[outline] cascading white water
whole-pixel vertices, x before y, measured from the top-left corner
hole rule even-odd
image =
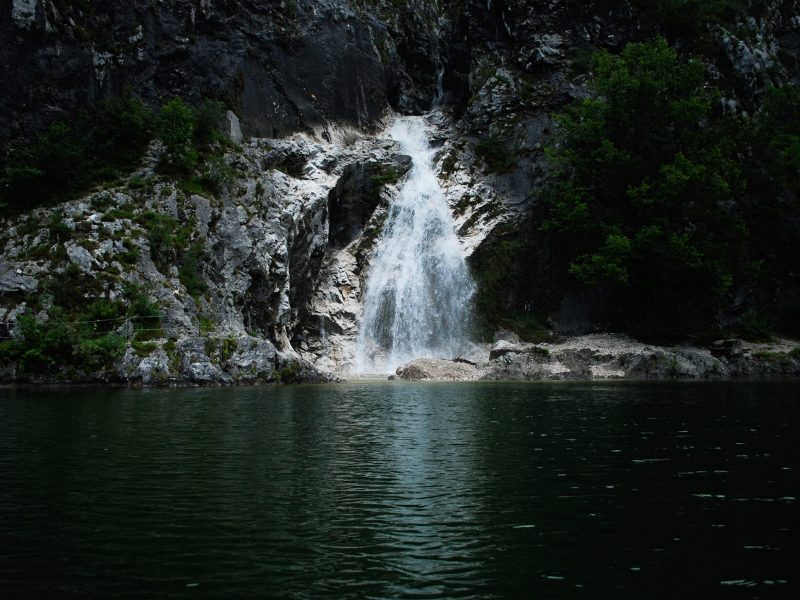
[[[363,317],[356,345],[354,369],[356,373],[393,373],[397,367],[413,359],[425,357],[454,358],[466,351],[470,345],[468,339],[475,286],[468,269],[463,250],[456,235],[452,216],[432,168],[432,154],[424,121],[421,117],[400,117],[393,125],[391,135],[400,145],[403,152],[411,156],[413,165],[405,183],[390,208],[388,217],[378,241],[367,284]]]

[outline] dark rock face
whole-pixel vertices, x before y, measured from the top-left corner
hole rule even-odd
[[[359,235],[380,202],[380,192],[385,183],[394,183],[407,173],[411,166],[411,157],[399,154],[391,164],[387,164],[371,161],[347,166],[335,187],[329,194],[328,205],[330,223],[329,244],[340,247],[346,246]]]
[[[0,5],[0,113],[0,146],[15,135],[30,133],[67,114],[132,87],[151,106],[176,95],[195,103],[207,96],[222,98],[240,116],[244,135],[279,137],[332,119],[368,127],[390,106],[427,110],[434,80],[430,77],[432,30],[416,22],[436,23],[425,3],[411,2],[401,8],[388,0],[367,8],[347,0],[227,0],[219,2],[204,0],[151,0],[90,3],[61,0],[4,0]],[[419,90],[425,72],[428,85]],[[402,61],[408,60],[411,73]]]

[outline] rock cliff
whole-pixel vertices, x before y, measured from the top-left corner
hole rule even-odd
[[[57,282],[73,277],[83,298],[122,299],[133,285],[161,310],[160,323],[150,340],[135,332],[133,321],[120,316],[112,331],[128,340],[123,355],[110,366],[77,368],[45,376],[25,372],[16,361],[3,366],[3,380],[64,378],[153,384],[329,380],[350,361],[373,243],[410,162],[381,132],[390,112],[428,113],[440,181],[486,302],[497,310],[521,315],[545,306],[552,327],[565,334],[592,331],[592,295],[571,293],[548,259],[549,249],[531,235],[536,193],[548,176],[545,149],[553,133],[552,115],[573,99],[587,97],[585,59],[590,49],[620,49],[626,42],[650,38],[660,28],[626,0],[528,2],[523,0],[408,1],[378,0],[157,0],[93,3],[64,0],[6,0],[0,3],[0,145],[17,142],[55,121],[129,89],[153,107],[176,95],[196,104],[203,98],[219,98],[229,110],[226,128],[232,143],[223,159],[233,175],[214,193],[180,188],[180,182],[154,172],[161,148],[156,142],[135,174],[73,201],[4,219],[0,248],[0,320],[4,339],[16,335],[21,314],[48,321]],[[800,81],[800,21],[798,1],[767,2],[760,17],[712,31],[724,55],[707,67],[726,92],[725,110],[748,111],[768,83]],[[186,276],[187,257],[194,257],[193,279]],[[523,376],[542,370],[538,359]],[[493,279],[497,267],[511,277]]]

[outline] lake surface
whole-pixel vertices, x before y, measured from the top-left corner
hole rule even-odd
[[[0,597],[38,597],[535,598],[657,598],[682,593],[715,598],[795,598],[800,580],[800,383],[405,384],[376,382],[321,386],[162,390],[0,390]]]

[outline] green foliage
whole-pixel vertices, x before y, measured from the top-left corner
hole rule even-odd
[[[210,333],[216,330],[216,323],[209,317],[201,314],[198,318],[199,329],[201,333]]]
[[[201,267],[205,254],[204,244],[202,240],[197,240],[190,245],[184,255],[179,268],[179,278],[181,282],[186,288],[190,295],[195,296],[199,296],[207,291],[207,286],[202,276]]]
[[[94,371],[113,368],[115,362],[119,360],[124,354],[126,346],[126,341],[122,336],[115,334],[109,334],[95,338],[81,339],[74,351],[74,353],[79,362],[79,366],[90,371]]]
[[[198,156],[193,143],[195,131],[195,112],[179,98],[173,98],[161,108],[157,122],[157,136],[163,142],[165,149],[159,166],[164,172],[183,173],[192,171],[197,164]]]
[[[494,136],[490,136],[480,141],[475,147],[475,152],[482,158],[491,172],[496,173],[505,173],[510,171],[515,167],[519,160],[517,156],[507,148],[508,140]]]
[[[749,311],[743,317],[740,324],[740,334],[744,340],[755,342],[768,342],[772,340],[774,332],[774,325],[770,319],[765,315],[757,311]]]
[[[59,307],[76,320],[85,307],[87,298],[93,298],[103,296],[103,286],[99,279],[88,276],[74,263],[70,263],[64,271],[53,274],[49,281],[45,282],[44,289],[52,296],[54,305]]]
[[[123,171],[132,169],[144,152],[152,131],[152,114],[134,95],[128,94],[120,97],[108,99],[93,113],[83,112],[73,120],[56,122],[48,129],[26,140],[17,140],[11,145],[5,165],[0,174],[0,205],[5,205],[12,210],[24,210],[43,204],[53,203],[86,191],[98,183],[114,179]]]
[[[145,341],[133,340],[131,345],[134,350],[139,357],[145,357],[151,355],[152,353],[158,346],[156,342],[149,341]]]
[[[800,88],[796,86],[787,86],[783,88],[769,88],[766,92],[762,110],[756,120],[757,126],[758,146],[765,168],[772,177],[788,188],[796,190],[800,189]]]
[[[38,322],[35,317],[26,315],[19,318],[17,337],[0,345],[0,361],[17,362],[19,372],[27,374],[57,374],[60,369],[82,369],[88,371],[103,370],[111,367],[124,354],[125,339],[117,334],[105,332],[95,324],[69,321],[66,313],[62,309],[56,308],[50,311],[50,319],[45,322]]]
[[[391,165],[381,165],[381,166],[378,172],[370,178],[370,183],[373,189],[378,189],[388,184],[395,184],[399,179],[400,175],[397,170]]]
[[[139,340],[162,336],[160,310],[138,286],[129,283],[124,286],[122,294],[112,300],[107,280],[87,275],[71,263],[64,271],[53,275],[43,286],[43,292],[52,300],[52,306],[47,309],[48,319],[42,322],[30,314],[20,316],[15,338],[0,344],[0,362],[16,363],[20,374],[73,377],[75,373],[109,371],[124,354],[127,340],[131,333]]]
[[[225,139],[220,129],[221,124],[225,115],[225,105],[221,102],[216,100],[206,99],[194,112],[193,142],[196,148],[203,149],[217,142],[223,142]]]
[[[300,377],[298,367],[294,364],[290,364],[283,368],[275,374],[276,381],[280,383],[287,384],[300,383]]]
[[[760,310],[769,313],[772,320],[782,333],[800,335],[800,281],[797,276],[800,271],[800,255],[797,251],[800,240],[800,204],[798,194],[800,187],[800,90],[796,85],[782,88],[771,88],[766,91],[763,105],[743,133],[744,165],[747,187],[745,214],[749,232],[748,250],[757,266],[753,275],[761,291]]]
[[[210,154],[212,148],[218,148],[225,143],[219,127],[224,115],[224,105],[219,101],[205,100],[196,110],[177,97],[166,103],[156,115],[131,93],[104,101],[96,111],[80,113],[71,120],[55,122],[49,129],[27,139],[18,139],[11,145],[0,175],[0,206],[13,210],[23,210],[64,200],[87,191],[95,185],[116,179],[135,168],[154,135],[163,141],[165,150],[159,165],[160,170],[168,175],[192,176],[202,157],[208,158],[200,175],[202,190],[218,193],[233,174],[221,158]],[[134,178],[127,183],[131,189],[150,190],[151,181]]]
[[[124,239],[123,243],[125,251],[116,255],[116,257],[122,265],[132,266],[136,264],[140,258],[140,254],[138,249],[130,239]]]
[[[752,353],[751,357],[764,361],[769,362],[781,367],[788,367],[792,366],[792,359],[794,358],[791,353],[764,351],[757,351]]]
[[[663,33],[672,39],[679,38],[691,41],[701,39],[711,26],[718,24],[732,23],[737,17],[744,15],[746,11],[746,3],[742,0],[633,0],[632,5],[653,23],[657,24]]]
[[[511,273],[512,265],[522,248],[522,241],[515,240],[501,240],[492,246],[491,252],[483,258],[473,271],[474,276],[478,285],[478,293],[476,297],[476,307],[483,320],[490,322],[492,327],[505,312],[505,308],[500,300],[507,283],[507,279]]]
[[[509,329],[528,341],[547,341],[551,337],[546,325],[537,313],[520,308],[520,297],[528,298],[527,281],[530,275],[524,271],[528,266],[525,262],[531,248],[520,239],[519,232],[505,232],[504,236],[489,245],[473,259],[472,272],[477,284],[477,291],[474,302],[478,325],[476,333],[485,340],[490,342],[497,329]]]
[[[609,292],[616,312],[607,316],[624,328],[644,333],[654,329],[674,331],[703,324],[718,310],[744,264],[741,245],[747,234],[737,203],[745,188],[737,158],[737,123],[714,117],[712,107],[716,93],[704,86],[704,67],[696,61],[682,62],[663,39],[643,44],[629,44],[618,57],[601,52],[597,57],[592,84],[596,97],[573,105],[560,119],[561,139],[548,153],[554,168],[554,178],[544,195],[545,227],[569,257],[571,274],[585,286],[601,286]]]
[[[180,225],[175,218],[159,213],[149,211],[137,215],[136,220],[146,231],[152,260],[160,270],[164,270],[175,263],[189,244],[189,227]]]
[[[202,157],[207,155],[213,146],[224,143],[224,138],[220,131],[220,124],[224,115],[225,107],[220,101],[206,100],[196,109],[188,105],[181,98],[175,98],[162,106],[157,122],[156,136],[164,143],[165,149],[158,168],[163,172],[172,175],[188,175],[190,180]],[[232,174],[221,157],[211,155],[200,178],[199,189],[217,192]]]
[[[128,188],[132,190],[141,190],[147,192],[152,189],[152,180],[138,177],[133,177],[128,180]]]
[[[211,192],[211,190],[206,189],[204,180],[199,176],[192,176],[182,180],[179,184],[179,189],[187,194],[205,195]]]
[[[222,156],[211,156],[206,162],[203,172],[199,179],[200,186],[204,191],[209,192],[212,196],[220,194],[233,180],[235,176],[235,171]]]
[[[136,165],[140,159],[150,140],[154,123],[154,117],[152,111],[148,108],[135,96],[129,92],[124,95],[107,99],[97,117],[97,127],[103,134],[102,146],[103,151],[119,158],[121,167],[129,168]]]
[[[72,237],[72,232],[68,225],[63,221],[63,212],[53,212],[48,221],[48,231],[51,242],[55,243],[59,242],[62,243],[68,240]]]
[[[228,361],[238,349],[238,341],[234,338],[225,338],[222,342],[220,349],[220,356],[223,363]]]

